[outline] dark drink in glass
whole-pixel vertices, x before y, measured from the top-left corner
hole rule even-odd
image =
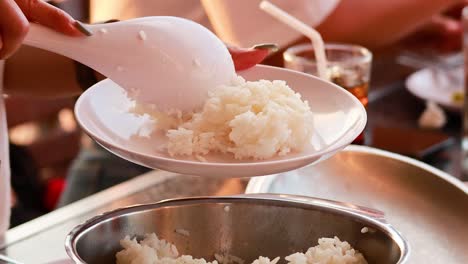
[[[344,44],[326,44],[325,49],[328,61],[327,70],[330,81],[345,89],[355,96],[367,109],[368,101],[368,93],[371,69],[372,53],[367,49],[361,46]],[[302,44],[290,48],[285,51],[283,56],[284,58],[285,67],[291,69],[318,76],[314,50],[311,44]],[[364,144],[365,141],[364,132],[353,141],[353,144]]]

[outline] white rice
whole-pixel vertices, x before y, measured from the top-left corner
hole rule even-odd
[[[216,254],[215,252],[214,256],[216,260],[217,261],[221,264],[244,264],[245,261],[241,258],[233,255],[227,254]]]
[[[146,35],[145,31],[141,30],[138,32],[138,38],[143,41],[145,41],[147,39],[147,35]]]
[[[336,235],[334,238],[320,238],[318,241],[319,245],[309,248],[306,253],[295,253],[285,258],[290,264],[367,264],[367,262],[364,258],[362,254],[352,248],[349,243],[345,241],[341,241]]]
[[[172,244],[164,240],[159,240],[157,236],[153,233],[151,234],[147,234],[142,241],[138,242],[135,238],[131,240],[128,236],[119,242],[124,249],[116,254],[117,264],[129,264],[164,263],[174,263],[173,260],[177,258],[179,254],[176,247]]]
[[[239,77],[230,85],[221,86],[210,93],[201,111],[189,114],[185,114],[175,111],[169,114],[155,113],[150,113],[157,120],[158,128],[165,131],[168,138],[167,151],[172,156],[188,156],[205,155],[211,152],[226,153],[231,153],[238,159],[252,158],[257,159],[267,159],[279,155],[302,151],[309,144],[313,131],[313,116],[307,101],[302,100],[300,94],[296,93],[283,81],[270,81],[264,80],[249,82]],[[138,104],[132,111],[138,114],[148,113],[148,109]]]
[[[189,237],[190,236],[190,232],[188,230],[184,229],[176,229],[175,232],[183,236]]]
[[[201,63],[199,59],[193,59],[192,62],[193,66],[197,67],[198,69],[201,65]]]
[[[223,255],[219,254],[215,254],[216,260],[209,262],[204,259],[196,259],[191,256],[185,255],[180,256],[176,247],[172,244],[164,240],[160,240],[154,233],[147,234],[143,240],[139,242],[135,239],[131,239],[127,235],[120,243],[123,249],[116,254],[117,264],[219,264],[242,264],[245,262],[241,258],[227,254]],[[320,238],[318,241],[319,245],[309,248],[306,253],[295,253],[285,258],[289,264],[368,264],[362,254],[352,248],[348,242],[339,240],[339,238],[335,237],[333,238]],[[275,264],[281,259],[277,257],[271,260],[267,257],[260,257],[252,262],[252,264]]]
[[[280,259],[280,257],[277,257],[272,260],[271,260],[267,257],[259,257],[259,258],[253,261],[252,264],[276,264]]]

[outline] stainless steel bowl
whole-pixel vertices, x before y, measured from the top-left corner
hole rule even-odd
[[[187,254],[212,260],[215,253],[238,256],[248,263],[260,256],[277,257],[284,257],[294,252],[305,251],[310,247],[316,245],[318,238],[338,236],[340,239],[348,241],[353,247],[363,253],[369,263],[387,264],[404,263],[408,254],[408,245],[399,233],[385,221],[381,212],[359,206],[300,196],[262,194],[227,197],[204,197],[162,201],[154,204],[140,205],[119,209],[93,218],[72,230],[66,239],[65,247],[70,257],[77,263],[115,263],[115,255],[121,248],[118,241],[127,235],[140,237],[144,234],[155,232],[158,236],[175,244],[181,254]],[[189,236],[182,235],[178,229],[183,229],[189,231]],[[363,227],[369,227],[373,232],[361,233]]]

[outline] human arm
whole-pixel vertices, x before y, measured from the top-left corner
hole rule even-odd
[[[302,0],[286,1],[270,0],[272,2],[303,21],[319,30],[325,41],[346,42],[361,44],[371,48],[390,44],[400,39],[430,20],[433,15],[438,14],[450,7],[464,1],[460,0],[395,0],[391,1],[383,0]],[[250,45],[254,42],[264,41],[280,43],[283,47],[295,42],[301,35],[288,27],[280,23],[257,7],[262,0],[201,0],[217,34],[225,41],[238,45]]]
[[[72,61],[63,57],[33,48],[29,47],[22,47],[20,52],[13,55],[19,48],[28,31],[30,22],[41,24],[64,34],[72,36],[84,36],[75,26],[77,22],[69,15],[61,10],[43,1],[37,0],[2,0],[0,4],[0,59],[9,58],[6,63],[4,78],[5,93],[34,94],[46,94],[50,90],[57,92],[69,94],[67,89],[71,89],[75,94],[77,90],[74,82],[69,80],[75,76],[72,74],[67,74],[73,70],[73,66]],[[50,73],[56,73],[52,79]],[[54,89],[54,87],[60,87],[60,89]]]
[[[40,24],[53,29],[67,35],[76,36],[83,35],[75,28],[75,20],[65,12],[41,0],[2,0],[0,3],[0,59],[4,59],[10,56],[19,48],[29,29],[29,21]]]
[[[462,0],[434,0],[430,1],[422,0],[396,0],[390,1],[378,0],[342,0],[335,9],[317,28],[327,41],[344,42],[349,42],[361,44],[371,48],[384,46],[395,42],[415,31],[431,21],[434,16],[440,14],[453,6],[463,2]]]
[[[401,43],[405,48],[418,50],[425,49],[441,52],[452,52],[461,50],[462,44],[463,27],[462,26],[462,9],[468,4],[468,0],[464,0],[461,4],[455,6],[444,13],[433,16],[430,22],[417,29],[416,31],[403,39]]]

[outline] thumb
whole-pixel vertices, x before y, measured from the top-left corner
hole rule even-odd
[[[236,71],[241,71],[249,68],[254,66],[259,63],[260,63],[269,55],[271,51],[273,51],[277,49],[276,45],[272,44],[265,44],[261,45],[257,45],[251,48],[239,48],[231,46],[227,46],[230,53],[234,63]]]
[[[432,20],[433,24],[433,31],[443,35],[456,34],[461,34],[462,30],[462,27],[460,22],[454,19],[445,16],[439,15],[435,15]]]

